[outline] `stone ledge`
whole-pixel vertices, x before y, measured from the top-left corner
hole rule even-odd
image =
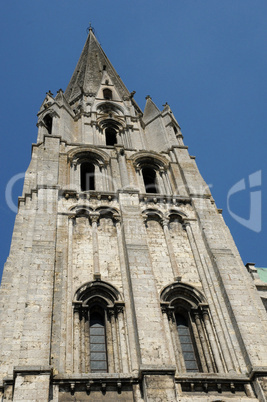
[[[84,374],[58,374],[53,377],[52,382],[55,384],[67,385],[72,383],[73,384],[81,385],[83,384],[85,385],[89,383],[96,386],[105,383],[108,385],[117,385],[119,383],[127,385],[131,385],[138,382],[140,376],[130,373],[126,373],[122,374],[118,373],[86,373]]]
[[[231,381],[238,382],[248,382],[250,381],[250,377],[248,375],[235,373],[236,372],[228,373],[197,373],[193,372],[195,373],[190,373],[176,374],[175,377],[175,381],[178,382],[198,382],[209,381],[214,382],[215,379],[216,381],[217,382],[233,382]]]
[[[14,377],[19,374],[24,374],[22,375],[29,374],[44,374],[51,375],[52,373],[52,366],[15,366],[13,370],[14,374]]]
[[[250,380],[254,380],[256,376],[257,377],[266,377],[267,379],[267,367],[265,366],[256,366],[250,369],[249,376]]]
[[[149,365],[141,365],[140,368],[140,372],[141,376],[146,375],[172,375],[174,376],[176,369],[176,367],[174,366],[167,366]]]

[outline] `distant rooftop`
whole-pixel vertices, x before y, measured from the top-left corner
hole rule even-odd
[[[267,268],[261,268],[255,267],[257,270],[258,274],[260,278],[263,282],[267,283]]]

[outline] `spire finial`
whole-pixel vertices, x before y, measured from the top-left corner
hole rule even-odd
[[[91,22],[89,22],[89,26],[86,31],[87,31],[87,33],[88,35],[91,30],[94,34],[94,30],[91,24]]]

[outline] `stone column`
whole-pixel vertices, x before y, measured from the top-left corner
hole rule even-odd
[[[125,327],[123,313],[123,307],[121,304],[120,306],[116,305],[117,320],[118,326],[118,335],[120,342],[119,341],[120,349],[121,362],[122,368],[122,372],[124,373],[129,373],[128,357],[126,341],[125,332]]]
[[[169,219],[165,218],[163,219],[162,219],[161,223],[163,227],[164,234],[170,260],[173,272],[174,278],[179,278],[180,281],[181,279],[181,275],[177,264],[173,247],[171,237],[169,231],[168,225],[169,223]]]
[[[162,179],[163,184],[165,189],[165,193],[168,195],[172,194],[171,193],[171,189],[170,185],[168,181],[168,178],[166,170],[164,168],[160,168],[160,175]]]
[[[210,321],[209,313],[207,308],[204,308],[202,311],[204,323],[205,325],[206,331],[208,335],[209,340],[213,354],[216,366],[217,366],[218,372],[224,372],[224,371],[221,358],[219,351],[218,346],[215,339]]]
[[[81,335],[80,330],[81,332],[80,325],[80,313],[79,309],[75,308],[74,313],[74,328],[73,332],[74,332],[73,352],[73,359],[74,373],[79,373],[80,371],[80,363],[81,356],[80,349]]]
[[[139,166],[137,167],[136,168],[137,178],[138,182],[138,186],[140,190],[141,193],[146,193],[146,191],[144,183],[142,174],[141,169]]]
[[[85,324],[84,328],[85,332],[85,341],[84,339],[85,348],[84,346],[85,352],[85,372],[90,372],[90,352],[91,354],[90,347],[90,312],[88,308],[85,313]]]
[[[103,163],[100,163],[97,165],[95,165],[97,169],[97,167],[98,165],[98,170],[99,170],[98,174],[96,176],[95,181],[95,185],[98,178],[99,176],[99,183],[101,183],[101,188],[96,188],[96,184],[95,186],[96,190],[102,191],[106,191],[106,182],[105,171],[105,167]]]
[[[166,194],[167,194],[165,184],[163,180],[161,172],[160,173],[157,169],[156,171],[156,181],[157,193]]]
[[[171,318],[168,318],[168,311],[169,303],[163,302],[161,304],[162,314],[167,342],[168,350],[172,361],[172,356],[176,357],[176,346],[173,342],[170,326],[169,321]],[[177,367],[180,372],[181,370],[180,363],[178,358],[174,358],[175,364]]]
[[[125,259],[123,242],[121,230],[121,217],[118,215],[114,215],[115,222],[117,234],[117,239],[118,247],[120,262],[121,272],[123,284],[124,291],[125,301],[127,312],[126,320],[127,326],[127,331],[129,343],[128,348],[128,354],[130,358],[130,369],[136,372],[138,371],[137,354],[137,349],[139,348],[138,341],[135,337],[135,333],[136,334],[133,322],[133,316],[132,307],[130,303],[130,299],[129,280],[127,274],[126,262]]]
[[[207,364],[208,372],[214,372],[214,370],[210,356],[209,350],[205,336],[205,334],[202,327],[200,318],[198,310],[193,312],[194,314],[195,320],[198,333],[201,343],[200,347],[202,346],[206,363]]]
[[[109,309],[108,310],[105,314],[105,322],[106,338],[107,354],[108,372],[113,373],[115,372],[114,358],[113,339],[112,330],[112,326],[111,317]]]
[[[192,320],[190,316],[189,314],[189,320],[190,318],[193,334],[197,348],[197,350],[201,363],[203,371],[203,372],[207,373],[209,371],[206,363],[206,359],[204,355],[203,350],[202,343],[200,339],[198,329],[195,320]]]
[[[73,274],[72,263],[73,265],[72,256],[72,246],[73,228],[73,224],[74,216],[70,216],[68,223],[68,259],[67,280],[67,284],[66,303],[67,303],[66,314],[66,371],[71,374],[73,370],[73,327],[72,329],[73,323],[73,313],[72,302],[73,292],[72,288],[73,278]]]
[[[94,275],[95,279],[99,279],[101,278],[99,260],[99,253],[98,238],[97,225],[99,218],[99,213],[93,213],[89,215],[92,223],[92,237],[93,255],[93,259]]]
[[[118,349],[117,333],[116,328],[115,312],[113,308],[109,310],[109,312],[111,325],[112,339],[113,351],[114,365],[114,369],[115,373],[119,373],[120,371],[120,365]]]
[[[85,357],[87,354],[88,353],[85,347],[85,310],[83,309],[81,310],[80,325],[80,367],[81,373],[85,373]]]
[[[125,148],[117,146],[116,148],[120,172],[122,188],[127,188],[125,187],[129,186],[129,179],[127,169],[126,159],[124,149]]]

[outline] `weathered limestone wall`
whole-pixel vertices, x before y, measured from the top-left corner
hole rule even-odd
[[[172,269],[165,238],[162,226],[158,221],[150,219],[146,223],[147,235],[147,239],[153,270],[153,274],[156,280],[157,285],[158,293],[160,292],[162,288],[170,283],[174,281],[174,274]]]
[[[72,243],[72,252],[71,261],[68,263],[72,265],[73,273],[73,291],[79,288],[82,284],[87,282],[93,280],[94,269],[93,264],[93,255],[92,232],[92,228],[90,223],[88,217],[82,216],[76,218],[73,222],[72,235],[70,239]]]
[[[120,198],[122,221],[126,223],[123,227],[125,246],[125,251],[127,259],[132,297],[132,301],[136,322],[136,328],[140,350],[140,364],[145,365],[156,365],[163,366],[170,365],[170,358],[165,342],[161,342],[164,337],[164,329],[162,323],[158,295],[155,278],[153,274],[148,246],[146,238],[146,233],[140,213],[138,197],[138,193],[126,194],[121,193]]]

